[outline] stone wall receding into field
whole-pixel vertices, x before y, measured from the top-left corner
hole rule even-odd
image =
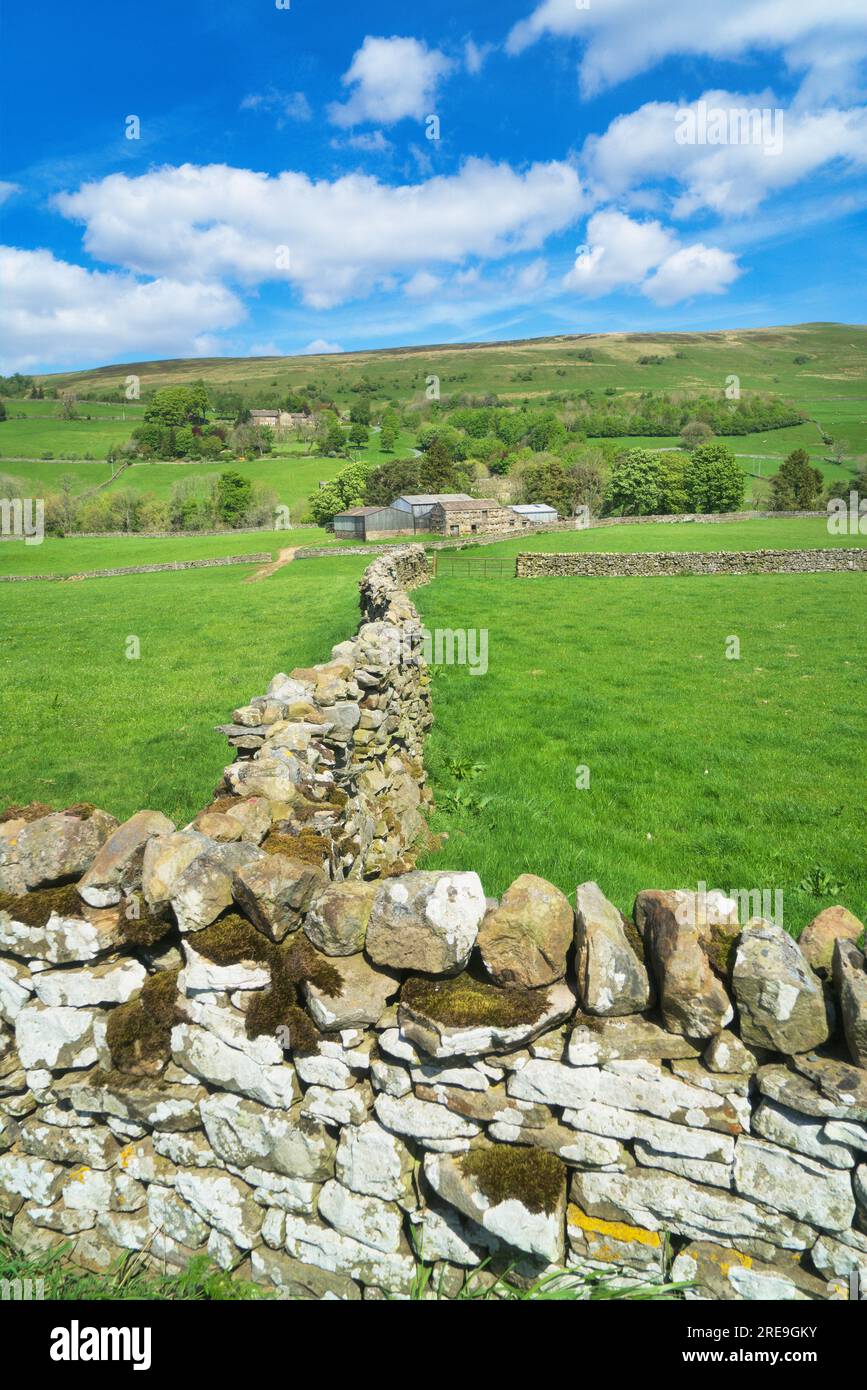
[[[236,756],[207,807],[180,830],[159,811],[142,810],[121,825],[93,805],[11,807],[0,820],[0,1217],[26,1252],[70,1245],[75,1262],[102,1272],[131,1250],[162,1271],[201,1253],[289,1298],[408,1297],[419,1258],[436,1266],[432,1284],[454,1294],[468,1275],[526,1283],[554,1270],[629,1287],[681,1283],[688,1299],[846,1299],[851,1272],[867,1279],[867,980],[860,922],[841,906],[822,911],[799,942],[720,893],[642,891],[628,920],[592,882],[578,885],[575,906],[554,886],[524,872],[494,901],[473,872],[414,871],[414,854],[424,838],[423,738],[432,718],[419,617],[407,593],[429,577],[423,550],[410,546],[374,561],[361,580],[361,628],[321,665],[280,674],[224,727]]]
[[[867,571],[867,548],[842,547],[823,549],[779,550],[767,549],[737,552],[645,552],[641,553],[587,552],[556,553],[522,552],[516,558],[516,574],[518,578],[559,577],[642,577],[842,572],[847,571]]]

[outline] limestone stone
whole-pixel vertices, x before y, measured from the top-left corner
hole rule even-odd
[[[361,1289],[357,1283],[346,1276],[330,1273],[273,1250],[258,1248],[251,1253],[253,1276],[257,1282],[272,1285],[285,1299],[319,1301],[326,1297],[336,1298],[342,1301],[358,1301],[361,1297]]]
[[[415,1044],[432,1058],[471,1057],[511,1052],[570,1017],[575,1009],[575,998],[565,981],[559,981],[545,992],[543,1009],[538,1018],[516,1023],[493,1023],[486,1021],[464,1025],[446,1023],[401,1000],[398,1011],[400,1031],[403,1038]]]
[[[735,1250],[709,1242],[693,1242],[677,1254],[672,1266],[672,1282],[688,1284],[683,1296],[688,1300],[781,1301],[809,1301],[840,1297],[843,1290],[842,1280],[834,1286],[800,1268],[784,1258],[775,1263],[767,1263]]]
[[[700,1043],[694,1042],[682,1035],[670,1032],[640,1014],[590,1019],[585,1015],[578,1014],[568,1044],[568,1060],[571,1066],[598,1066],[610,1061],[638,1059],[658,1060],[697,1057],[700,1052]]]
[[[101,846],[87,871],[77,885],[78,891],[83,900],[92,906],[101,907],[117,904],[140,881],[145,845],[154,836],[168,836],[174,832],[176,825],[160,812],[143,810],[136,813],[111,833]]]
[[[273,1107],[289,1108],[299,1095],[295,1069],[285,1065],[259,1065],[248,1055],[222,1041],[203,1028],[188,1024],[179,1024],[171,1031],[172,1054],[177,1064],[214,1087],[239,1094]]]
[[[551,1118],[544,1125],[538,1127],[510,1123],[499,1119],[488,1126],[487,1133],[489,1138],[499,1142],[523,1144],[544,1149],[559,1156],[565,1164],[586,1167],[630,1167],[631,1161],[620,1143],[609,1138],[579,1132]]]
[[[322,871],[312,864],[280,854],[265,854],[255,861],[237,869],[233,881],[234,898],[262,933],[275,942],[282,941],[289,932],[297,929],[312,898],[325,882]]]
[[[619,1222],[613,1222],[590,1216],[580,1208],[573,1199],[567,1205],[567,1236],[571,1257],[568,1264],[585,1272],[599,1273],[628,1272],[639,1274],[643,1282],[651,1285],[665,1283],[664,1245],[662,1236],[657,1232]]]
[[[716,1163],[710,1160],[698,1159],[671,1154],[660,1150],[640,1139],[636,1139],[633,1146],[634,1155],[637,1162],[644,1167],[664,1169],[688,1180],[729,1191],[732,1187],[732,1169],[730,1164]]]
[[[67,1171],[60,1165],[40,1157],[10,1150],[0,1156],[0,1187],[40,1206],[50,1206],[58,1196],[67,1177]]]
[[[31,1116],[20,1126],[19,1137],[20,1146],[24,1152],[56,1162],[71,1164],[84,1164],[91,1168],[108,1169],[116,1164],[119,1150],[119,1146],[108,1128],[103,1126],[79,1127],[53,1125],[41,1123],[36,1116]]]
[[[522,874],[507,888],[498,906],[485,913],[478,935],[478,946],[487,971],[496,984],[503,986],[533,988],[552,984],[565,975],[568,951],[572,941],[574,914],[568,899],[553,885],[532,874]]]
[[[773,1143],[820,1161],[831,1167],[845,1169],[854,1167],[854,1156],[852,1149],[829,1138],[822,1120],[806,1116],[768,1099],[762,1099],[752,1116],[752,1129],[756,1134]]]
[[[341,1131],[336,1156],[336,1174],[341,1183],[354,1192],[381,1198],[386,1201],[405,1201],[409,1194],[414,1161],[402,1140],[372,1119],[356,1127],[346,1127]]]
[[[82,906],[81,915],[74,917],[62,916],[53,912],[44,926],[26,924],[13,919],[8,912],[0,911],[0,949],[25,958],[34,966],[42,963],[62,965],[89,961],[108,951],[116,949],[125,943],[120,927],[120,914],[117,908],[98,910]]]
[[[665,1028],[692,1038],[711,1037],[726,1027],[733,1017],[733,1009],[723,986],[711,968],[704,944],[703,929],[684,913],[677,894],[646,893],[638,895],[643,907],[636,906],[636,918],[644,921],[644,941],[651,960],[659,991],[660,1007]]]
[[[834,985],[839,1002],[843,1028],[850,1055],[855,1065],[863,1069],[867,1067],[867,963],[863,954],[851,943],[838,939],[835,944],[832,966]]]
[[[437,1194],[483,1228],[513,1247],[554,1264],[562,1263],[564,1252],[564,1235],[566,1200],[566,1172],[563,1168],[562,1188],[549,1209],[539,1208],[536,1201],[521,1190],[519,1182],[515,1184],[515,1195],[496,1202],[486,1195],[473,1173],[466,1171],[461,1159],[434,1153],[425,1155],[424,1164],[425,1177]]]
[[[285,1114],[230,1094],[212,1096],[201,1102],[200,1111],[209,1143],[217,1157],[240,1168],[252,1165],[262,1170],[314,1182],[322,1181],[333,1173],[336,1142],[321,1122],[302,1112],[300,1106],[295,1106]]]
[[[271,971],[268,965],[256,960],[244,960],[228,965],[219,965],[196,950],[194,944],[187,938],[182,943],[185,965],[178,979],[178,990],[189,997],[213,991],[258,991],[269,986],[271,982]]]
[[[33,977],[25,965],[16,961],[0,958],[0,1020],[13,1026],[18,1013],[29,1003],[34,990]]]
[[[422,1141],[431,1140],[470,1140],[482,1131],[479,1123],[466,1120],[439,1104],[421,1100],[414,1096],[395,1098],[380,1092],[374,1103],[374,1110],[381,1123],[387,1128],[399,1134]]]
[[[87,870],[100,848],[117,826],[115,818],[101,810],[94,809],[78,813],[72,809],[65,812],[53,813],[27,823],[17,835],[17,851],[21,874],[28,890],[76,879]]]
[[[823,910],[805,927],[798,940],[798,944],[809,965],[821,975],[831,977],[835,943],[839,940],[857,945],[864,931],[864,924],[843,906],[836,905]]]
[[[592,1101],[580,1110],[564,1110],[563,1120],[565,1124],[581,1132],[626,1141],[640,1140],[658,1152],[717,1164],[730,1165],[734,1155],[734,1138],[715,1130],[695,1128],[637,1111]]]
[[[304,991],[308,1010],[319,1028],[326,1032],[350,1027],[375,1025],[385,1010],[388,1000],[396,994],[399,987],[399,977],[389,970],[372,967],[363,954],[340,957],[339,972],[342,982],[337,995],[330,995],[312,981],[305,982]]]
[[[335,956],[351,956],[363,950],[369,921],[378,884],[355,880],[345,880],[327,884],[313,899],[304,921],[304,931],[314,946],[325,954]]]
[[[574,939],[575,943],[575,968],[579,1001],[583,1011],[592,1016],[616,1016],[640,1013],[650,1003],[650,985],[644,964],[630,945],[620,912],[607,900],[596,883],[588,882],[577,886]]]
[[[418,871],[382,881],[375,897],[366,934],[366,952],[375,964],[436,975],[453,973],[465,966],[476,940],[486,906],[485,895],[476,873],[426,872]]]
[[[260,856],[260,851],[253,845],[243,842],[214,844],[196,857],[175,879],[170,900],[180,931],[186,933],[199,931],[212,924],[233,903],[233,873],[244,865],[250,866]]]
[[[734,1183],[737,1192],[765,1205],[799,1218],[821,1229],[833,1232],[845,1230],[851,1226],[855,1211],[851,1180],[847,1172],[831,1168],[800,1153],[782,1150],[777,1145],[749,1136],[741,1136],[736,1146],[734,1165]]]
[[[92,1073],[83,1080],[72,1077],[63,1094],[78,1113],[105,1115],[140,1124],[156,1131],[186,1131],[200,1127],[199,1104],[207,1092],[200,1086],[174,1082],[165,1075],[159,1078]]]
[[[805,1225],[738,1195],[698,1184],[662,1170],[637,1167],[622,1173],[609,1173],[596,1170],[572,1174],[572,1199],[590,1215],[613,1221],[625,1221],[653,1232],[666,1231],[698,1240],[720,1240],[751,1252],[767,1253],[771,1248],[799,1251],[809,1249],[815,1240],[815,1232]]]
[[[190,1248],[196,1248],[206,1243],[211,1228],[187,1201],[173,1188],[151,1183],[147,1190],[147,1211],[149,1220],[153,1229]]]
[[[257,1241],[263,1220],[263,1210],[254,1202],[251,1190],[244,1181],[219,1169],[198,1169],[178,1172],[176,1187],[177,1192],[209,1226],[215,1227],[242,1249],[249,1251]]]
[[[347,1275],[365,1285],[371,1285],[395,1293],[408,1293],[415,1271],[415,1262],[408,1250],[397,1252],[383,1252],[308,1218],[286,1214],[286,1249],[293,1258],[331,1273]]]
[[[215,842],[196,831],[177,831],[164,836],[154,836],[148,839],[145,846],[142,869],[142,888],[146,901],[153,910],[169,908],[176,883],[183,873],[205,849],[216,846]]]
[[[89,1067],[98,1061],[98,1055],[94,1038],[93,1013],[88,1009],[61,1007],[47,1007],[40,1004],[33,1004],[21,1010],[16,1018],[16,1046],[21,1063],[26,1068],[68,1069]]]
[[[713,1072],[726,1074],[739,1073],[746,1075],[751,1074],[756,1070],[757,1059],[736,1034],[727,1029],[712,1037],[702,1055],[703,1063]]]
[[[373,1091],[363,1083],[350,1089],[338,1091],[322,1086],[312,1085],[308,1087],[301,1105],[301,1113],[323,1121],[327,1124],[342,1126],[352,1124],[357,1125],[367,1118],[373,1105]]]
[[[812,1053],[792,1057],[791,1063],[797,1072],[816,1087],[827,1106],[820,1112],[832,1118],[863,1122],[867,1122],[867,1071],[830,1057],[824,1057]]]
[[[140,990],[148,976],[145,968],[134,957],[123,957],[83,969],[46,970],[33,977],[33,986],[37,997],[45,1006],[79,1008],[124,1003]]]
[[[807,1052],[826,1040],[830,1032],[827,1010],[821,984],[807,963],[796,942],[781,928],[762,919],[754,919],[744,927],[736,952],[732,976],[733,988],[739,1011],[741,1036],[747,1045],[769,1048],[787,1054]]]
[[[325,1182],[319,1197],[318,1210],[320,1215],[341,1234],[355,1238],[365,1245],[386,1253],[398,1253],[402,1244],[403,1214],[398,1206],[378,1198],[355,1193],[334,1179]]]

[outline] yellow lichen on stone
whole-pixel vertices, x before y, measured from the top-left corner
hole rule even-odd
[[[575,1226],[589,1235],[606,1236],[617,1241],[638,1243],[656,1248],[662,1245],[660,1233],[619,1222],[611,1222],[589,1216],[574,1204],[570,1203],[567,1210],[567,1220],[570,1227]]]

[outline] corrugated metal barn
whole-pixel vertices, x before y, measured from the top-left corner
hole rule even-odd
[[[335,515],[333,523],[335,537],[344,539],[361,540],[384,538],[405,534],[412,535],[414,529],[412,517],[407,511],[398,509],[392,506],[381,506],[371,505],[349,509]]]

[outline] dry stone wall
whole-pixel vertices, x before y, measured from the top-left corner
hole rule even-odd
[[[420,1257],[451,1292],[471,1273],[526,1282],[554,1270],[634,1288],[681,1282],[687,1299],[846,1299],[852,1271],[867,1279],[867,991],[862,924],[841,906],[821,913],[797,943],[769,921],[738,922],[735,899],[673,890],[641,892],[627,920],[593,883],[578,885],[575,906],[554,886],[524,873],[495,901],[474,872],[418,871],[412,866],[426,797],[419,760],[431,709],[410,589],[428,578],[422,549],[411,546],[374,562],[361,580],[362,626],[325,664],[276,676],[270,690],[237,710],[225,731],[236,754],[213,801],[185,828],[148,809],[121,824],[93,806],[10,808],[0,821],[0,1217],[29,1252],[69,1244],[78,1263],[101,1272],[132,1249],[159,1268],[181,1266],[199,1252],[291,1299],[407,1297]]]
[[[738,552],[647,552],[636,554],[601,552],[550,553],[522,552],[516,557],[516,574],[517,578],[560,577],[641,577],[715,575],[741,575],[777,573],[806,573],[867,571],[867,548],[841,547],[828,549],[773,550],[767,549]]]

